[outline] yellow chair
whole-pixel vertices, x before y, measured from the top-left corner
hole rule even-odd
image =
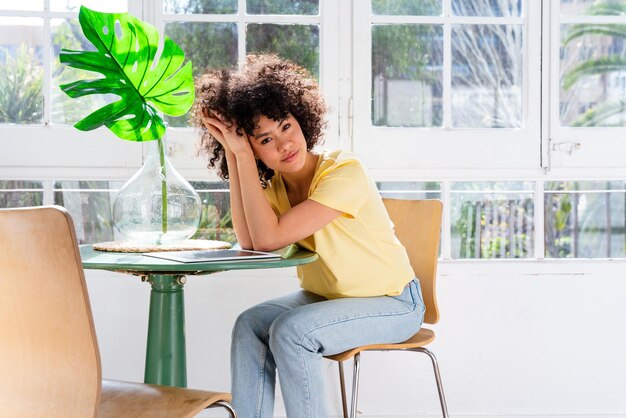
[[[384,199],[384,203],[395,227],[395,231],[398,238],[406,248],[415,274],[419,278],[426,307],[424,322],[431,324],[437,323],[439,319],[435,289],[437,263],[442,211],[442,203],[438,200],[406,200]],[[430,357],[433,367],[443,416],[447,418],[448,414],[437,361],[433,353],[424,347],[435,339],[433,331],[422,327],[414,336],[404,342],[392,344],[382,344],[362,346],[326,358],[338,362],[342,400],[344,418],[348,418],[343,362],[354,357],[353,382],[350,418],[356,418],[360,362],[360,353],[366,351],[408,351],[424,353]]]
[[[0,210],[0,417],[52,418],[91,417],[131,418],[144,417],[156,418],[193,417],[207,407],[219,406],[226,409],[232,418],[236,418],[236,413],[230,405],[230,394],[155,385],[102,380],[100,357],[86,285],[72,219],[63,207],[46,207]]]

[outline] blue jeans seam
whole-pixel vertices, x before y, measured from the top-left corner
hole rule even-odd
[[[258,390],[257,396],[258,401],[256,413],[257,418],[261,416],[262,408],[263,401],[264,397],[263,395],[265,390],[265,375],[264,371],[265,367],[265,363],[267,358],[267,352],[268,350],[266,346],[261,354],[261,358],[259,370],[258,370],[260,378],[260,384]]]
[[[306,395],[306,403],[307,401],[306,409],[309,413],[310,415],[311,407],[310,392],[309,387],[310,387],[308,379],[308,375],[306,366],[305,357],[303,352],[304,348],[305,347],[300,344],[300,353],[301,365],[304,372],[304,391]]]
[[[402,311],[382,314],[370,314],[357,316],[345,319],[338,320],[333,322],[330,322],[326,324],[318,326],[315,328],[308,331],[305,335],[309,333],[318,329],[323,328],[328,326],[359,319],[369,318],[376,317],[380,317],[397,316],[414,313],[416,309],[416,305],[414,305],[412,309],[409,311],[400,312]]]
[[[402,315],[411,314],[415,312],[416,306],[414,305],[413,309],[409,311],[404,312],[381,314],[374,314],[364,315],[347,319],[330,322],[326,324],[318,326],[304,333],[301,339],[298,343],[299,347],[304,347],[303,342],[305,338],[308,339],[308,335],[313,332],[325,327],[359,319],[377,317],[399,316]]]

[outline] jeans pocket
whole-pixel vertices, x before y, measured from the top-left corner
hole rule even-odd
[[[413,305],[413,298],[411,294],[411,292],[410,285],[406,285],[403,291],[400,295],[393,296],[389,296],[401,302],[408,304]]]
[[[414,308],[423,307],[424,305],[419,284],[419,280],[416,278],[410,282],[406,285],[401,294],[396,296],[392,296],[393,298],[411,306]]]
[[[411,292],[415,306],[421,308],[422,314],[425,310],[426,309],[423,297],[420,283],[419,279],[415,278],[410,284]]]

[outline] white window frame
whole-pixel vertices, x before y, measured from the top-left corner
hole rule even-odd
[[[140,145],[121,140],[106,129],[100,129],[88,132],[81,132],[70,126],[51,124],[51,19],[60,19],[77,18],[78,12],[55,12],[50,10],[50,0],[42,0],[44,7],[41,11],[2,11],[3,16],[15,17],[38,18],[43,19],[43,32],[42,36],[44,81],[43,86],[44,111],[42,125],[21,125],[0,124],[0,177],[16,179],[46,179],[55,178],[79,179],[86,176],[94,178],[125,178],[135,172],[142,165],[142,150]],[[128,1],[129,12],[137,16],[141,15],[140,5],[134,1]]]
[[[560,172],[565,172],[577,169],[583,175],[596,176],[598,168],[608,176],[618,176],[625,177],[626,159],[626,128],[582,128],[561,126],[559,113],[560,95],[560,64],[559,60],[560,42],[560,30],[561,24],[579,23],[589,23],[626,24],[626,16],[562,16],[560,12],[560,1],[548,1],[549,7],[544,8],[545,17],[549,20],[549,43],[546,43],[550,52],[546,62],[549,66],[548,77],[543,79],[549,85],[549,132],[543,146],[544,162],[545,169]]]
[[[373,15],[369,7],[354,8],[354,61],[359,63],[354,72],[354,128],[353,149],[365,162],[368,167],[387,171],[391,170],[420,176],[438,169],[445,171],[450,168],[477,169],[532,169],[540,166],[540,155],[537,151],[540,147],[540,107],[532,104],[540,102],[541,57],[537,47],[541,42],[541,20],[534,18],[541,14],[541,5],[538,1],[525,0],[522,16],[511,18],[465,17],[451,16],[451,0],[443,0],[443,16],[383,16]],[[491,24],[524,24],[523,83],[526,88],[523,96],[522,111],[523,127],[518,129],[499,128],[485,129],[450,129],[451,87],[451,26],[455,24]],[[444,42],[443,82],[444,128],[373,127],[371,121],[371,25],[378,23],[443,24]]]
[[[525,95],[523,110],[526,126],[522,129],[456,129],[372,128],[369,115],[371,50],[370,11],[361,0],[320,0],[320,17],[232,16],[233,21],[274,23],[282,19],[303,23],[318,19],[320,26],[320,83],[331,109],[325,147],[352,149],[363,159],[376,181],[436,181],[441,183],[441,194],[444,205],[442,244],[442,259],[451,259],[450,225],[450,183],[457,181],[535,181],[535,260],[544,259],[544,181],[571,180],[624,180],[626,176],[624,129],[580,128],[562,128],[558,126],[558,102],[559,0],[525,0],[523,19],[532,23],[525,30],[525,82],[532,90]],[[22,126],[0,125],[0,179],[44,180],[44,202],[51,203],[52,180],[126,180],[142,165],[142,145],[121,140],[105,129],[82,133],[71,127],[49,125],[50,108],[46,107],[43,126]],[[169,157],[187,180],[217,181],[216,172],[207,170],[205,161],[194,156],[198,134],[191,129],[168,128]],[[129,1],[130,12],[162,29],[164,17],[153,1]],[[46,8],[43,12],[2,12],[7,16],[44,17],[45,33],[50,34],[50,18],[73,17],[74,13],[55,13]],[[570,156],[550,149],[555,143],[571,141],[583,141],[581,148]],[[450,56],[450,24],[471,22],[488,23],[482,18],[451,18],[446,20],[447,52]],[[444,21],[442,17],[402,17],[402,22],[429,23]],[[44,68],[50,75],[50,49],[45,49]],[[44,88],[45,104],[49,107],[50,87],[48,81]],[[380,157],[383,151],[393,155],[393,159],[373,159],[373,154]],[[602,21],[625,23],[626,17],[611,18]],[[191,18],[224,21],[224,16]],[[450,0],[445,0],[444,14],[450,14]],[[365,147],[379,140],[383,138],[382,146]],[[512,137],[511,141],[498,144],[502,136]],[[521,152],[510,143],[526,144]],[[447,75],[447,95],[451,80]],[[240,61],[245,52],[239,48]],[[470,260],[499,262],[506,260]],[[467,155],[477,158],[469,162]],[[414,162],[410,154],[417,155]]]
[[[151,15],[157,27],[162,33],[166,22],[222,22],[237,23],[238,45],[238,61],[241,66],[245,61],[246,53],[246,25],[250,23],[269,23],[319,25],[320,29],[320,43],[319,47],[320,67],[319,77],[320,85],[329,107],[327,132],[325,138],[325,147],[335,148],[339,146],[339,82],[337,75],[339,71],[340,49],[336,47],[340,29],[339,12],[342,2],[331,0],[320,0],[320,15],[253,15],[245,13],[246,0],[238,0],[238,12],[234,14],[204,15],[174,14],[165,14],[150,2],[144,2],[144,11],[145,15]],[[198,133],[192,129],[170,127],[167,133],[169,142],[176,151],[171,155],[172,163],[188,177],[198,179],[218,179],[215,171],[207,172],[205,159],[194,156]]]
[[[44,92],[44,116],[42,125],[0,125],[0,177],[15,179],[47,179],[51,178],[80,179],[84,178],[117,180],[128,178],[141,166],[146,149],[139,144],[121,140],[104,128],[83,133],[70,126],[52,125],[50,121],[51,73],[51,49],[44,47]],[[339,7],[345,8],[346,3],[329,0],[320,0],[320,14],[316,16],[249,15],[245,13],[245,0],[238,0],[238,12],[234,14],[206,15],[164,15],[161,1],[128,1],[129,13],[154,25],[163,33],[164,23],[172,21],[217,22],[238,22],[238,59],[241,64],[245,58],[245,24],[250,23],[273,23],[316,24],[320,26],[320,83],[330,108],[325,146],[332,148],[339,146],[339,80],[337,76],[339,69],[340,49],[336,47],[341,25]],[[192,129],[170,127],[167,132],[169,155],[173,163],[185,177],[191,180],[218,180],[216,173],[207,171],[205,159],[197,156],[196,144],[199,134]],[[44,19],[43,44],[50,46],[50,19],[61,18],[77,18],[76,12],[50,12],[50,0],[45,0],[44,11],[3,11],[2,15],[20,17],[38,17]]]

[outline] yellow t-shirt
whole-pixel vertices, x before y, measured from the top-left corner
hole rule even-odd
[[[401,294],[405,285],[414,278],[414,274],[405,249],[395,236],[393,227],[375,184],[366,172],[358,159],[348,152],[342,150],[322,153],[318,158],[317,167],[309,191],[309,198],[324,205],[342,212],[340,216],[312,235],[298,242],[299,246],[318,253],[319,259],[315,262],[297,268],[302,288],[328,298],[351,297],[365,297],[387,295],[393,296]],[[266,196],[278,217],[291,208],[280,172],[276,173],[265,190]]]

